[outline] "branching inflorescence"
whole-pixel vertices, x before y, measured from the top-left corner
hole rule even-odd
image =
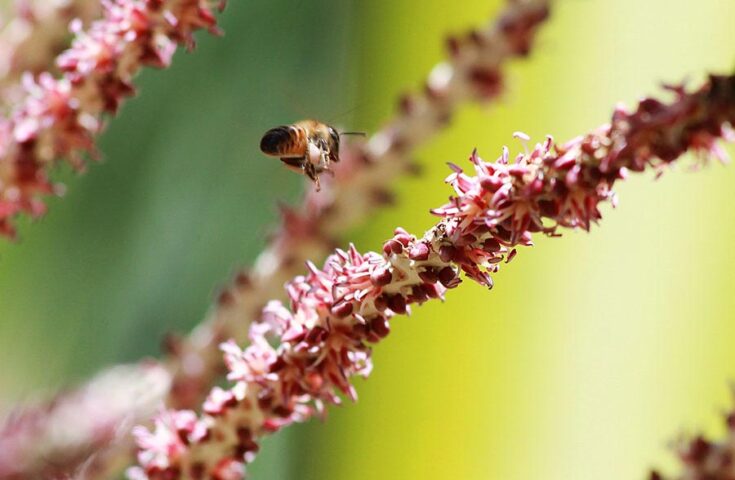
[[[307,259],[324,258],[336,243],[335,239],[347,229],[362,221],[371,209],[389,201],[388,181],[401,171],[411,171],[411,152],[445,127],[454,111],[465,102],[473,100],[486,102],[497,98],[502,91],[503,66],[510,59],[527,56],[539,28],[549,16],[549,0],[509,0],[497,19],[482,29],[448,40],[449,60],[433,68],[422,94],[404,96],[399,103],[396,118],[362,144],[349,146],[344,152],[333,182],[328,182],[320,193],[308,192],[301,210],[284,210],[282,227],[276,232],[250,272],[237,274],[232,285],[223,290],[204,322],[187,338],[171,338],[166,343],[169,355],[164,366],[173,377],[170,390],[161,396],[171,408],[194,408],[201,403],[224,368],[219,344],[230,337],[240,344],[247,340],[248,326],[270,299],[281,297],[283,283],[298,273]],[[84,451],[99,453],[86,471],[87,478],[103,478],[96,472],[109,472],[132,457],[130,445],[124,433],[125,427],[119,427],[115,443],[109,444],[110,435],[94,435],[78,439],[77,445],[86,444]],[[24,440],[59,424],[42,409],[35,409],[34,429],[28,432],[22,429],[32,423],[17,424],[12,436],[0,434],[0,444],[14,444],[29,459],[18,474],[34,475],[48,466],[42,457],[31,460],[37,452]],[[69,471],[74,471],[79,464],[78,447],[72,452],[62,438],[46,449]],[[148,417],[147,409],[131,404],[129,414],[119,420],[127,426],[129,420],[143,422]],[[123,376],[111,394],[128,380]],[[141,376],[150,368],[145,362],[141,367]],[[169,385],[170,378],[162,376],[162,384]],[[185,10],[170,10],[176,15]],[[63,395],[61,401],[73,396]],[[42,169],[33,174],[43,175]]]
[[[39,196],[60,191],[48,178],[48,169],[64,158],[76,169],[84,168],[84,155],[94,155],[94,136],[101,131],[105,114],[114,114],[123,100],[134,93],[132,79],[142,66],[164,67],[169,64],[178,44],[193,46],[193,32],[203,28],[217,33],[215,18],[209,0],[110,0],[104,3],[103,18],[92,23],[87,31],[82,31],[77,23],[72,47],[58,57],[57,64],[62,73],[61,78],[55,78],[48,72],[41,73],[35,79],[30,75],[24,78],[25,98],[9,118],[0,121],[0,234],[13,236],[13,218],[22,212],[38,217],[46,208]]]
[[[559,227],[588,228],[601,217],[598,207],[602,202],[614,200],[613,185],[629,173],[652,169],[660,171],[688,150],[706,157],[723,158],[717,142],[733,136],[731,127],[735,120],[735,76],[710,78],[699,90],[689,93],[682,88],[671,88],[676,100],[668,104],[650,98],[642,100],[632,113],[620,107],[614,113],[610,124],[559,146],[550,137],[511,162],[507,148],[495,163],[483,162],[475,152],[470,158],[475,171],[471,176],[455,165],[447,181],[457,193],[446,205],[432,211],[442,220],[420,239],[399,228],[383,246],[383,252],[361,254],[353,247],[333,253],[321,269],[309,262],[307,275],[297,276],[286,285],[290,309],[275,300],[267,305],[260,320],[249,328],[250,345],[242,351],[234,341],[222,344],[233,387],[227,390],[215,387],[204,404],[201,418],[191,411],[164,411],[157,417],[154,431],[137,428],[140,466],[129,471],[132,478],[242,478],[245,464],[257,454],[259,437],[323,412],[327,404],[340,404],[342,397],[357,398],[349,379],[370,374],[370,345],[387,336],[391,317],[409,312],[411,305],[442,297],[461,282],[460,273],[491,288],[490,274],[496,272],[500,263],[511,261],[518,245],[530,245],[533,232],[555,234]]]

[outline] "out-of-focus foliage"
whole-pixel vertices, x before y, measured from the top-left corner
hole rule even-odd
[[[328,422],[296,427],[267,441],[252,478],[337,479],[487,479],[642,478],[648,465],[668,465],[667,442],[683,430],[704,427],[717,434],[718,410],[729,403],[726,382],[735,377],[732,279],[735,262],[729,243],[735,231],[731,204],[735,170],[715,164],[690,174],[684,165],[656,182],[648,175],[618,186],[622,204],[589,233],[570,233],[559,239],[541,239],[501,270],[492,293],[470,284],[450,293],[445,304],[430,304],[394,322],[391,337],[376,350],[374,376],[359,385],[360,403],[332,411]],[[155,353],[163,332],[188,329],[200,319],[215,290],[235,265],[248,263],[261,248],[278,200],[297,201],[302,179],[257,152],[258,137],[266,128],[308,116],[371,131],[390,113],[398,92],[418,85],[430,67],[442,58],[443,35],[486,22],[498,2],[391,1],[257,1],[232,3],[222,18],[226,36],[220,40],[205,36],[194,55],[179,54],[170,71],[145,73],[140,80],[140,96],[129,103],[101,140],[106,164],[94,167],[81,179],[65,174],[70,191],[41,222],[21,228],[19,245],[0,245],[0,383],[0,402],[21,399],[40,388],[53,388],[81,378],[107,364]],[[418,233],[435,221],[424,211],[445,201],[445,160],[461,164],[475,145],[486,159],[497,157],[503,144],[523,148],[510,135],[520,129],[539,140],[548,132],[561,141],[607,121],[613,104],[659,91],[658,83],[733,67],[735,4],[717,0],[585,1],[560,1],[531,61],[513,67],[502,106],[465,109],[447,132],[418,154],[424,176],[400,182],[398,206],[366,219],[366,227],[345,235],[363,250],[375,249],[397,224]]]

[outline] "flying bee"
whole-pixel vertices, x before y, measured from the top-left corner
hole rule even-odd
[[[345,132],[339,133],[335,128],[316,120],[303,120],[293,124],[278,126],[267,131],[261,139],[260,148],[263,153],[269,156],[278,157],[289,168],[305,175],[316,184],[316,191],[320,190],[319,175],[323,173],[334,174],[330,168],[331,162],[339,162],[340,135],[366,135],[362,132]]]

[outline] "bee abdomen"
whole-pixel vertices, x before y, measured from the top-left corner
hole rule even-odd
[[[301,155],[305,154],[306,137],[305,133],[302,129],[291,126],[279,126],[267,131],[261,139],[260,148],[262,152],[268,155],[281,156]]]

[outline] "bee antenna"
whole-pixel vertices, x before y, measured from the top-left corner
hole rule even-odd
[[[352,135],[367,136],[366,132],[359,132],[355,131],[353,132],[340,132],[339,134],[340,136],[345,135]]]

